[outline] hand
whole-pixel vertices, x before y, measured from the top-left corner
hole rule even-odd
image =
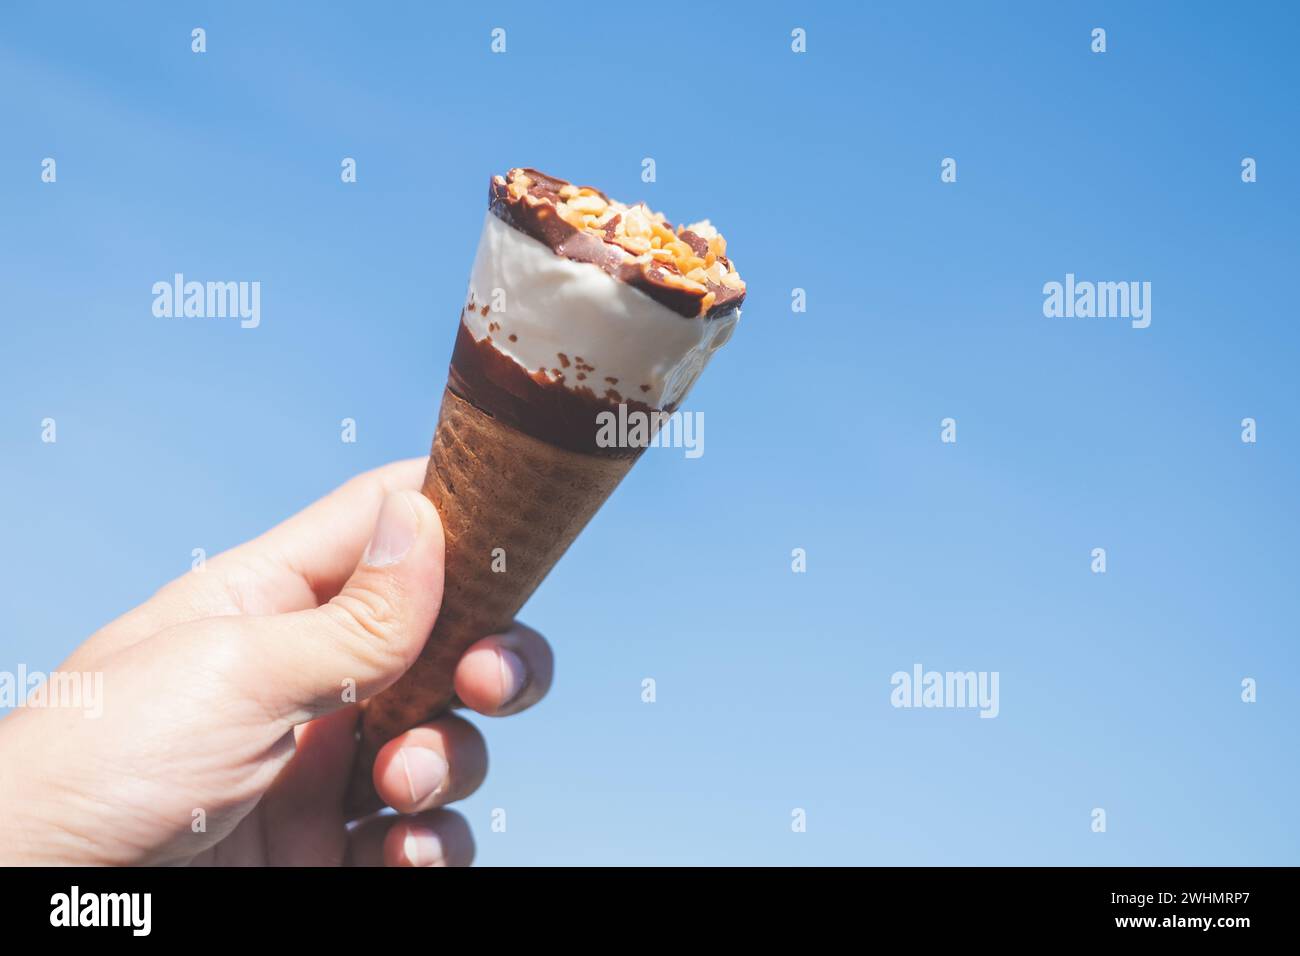
[[[95,634],[59,670],[102,674],[102,717],[88,716],[84,707],[19,708],[0,724],[0,863],[271,865],[467,865],[473,856],[473,840],[462,816],[439,807],[471,794],[483,781],[488,763],[482,735],[465,719],[447,714],[388,743],[376,760],[373,780],[380,799],[403,815],[371,816],[350,829],[342,805],[354,762],[359,701],[393,684],[417,657],[436,619],[442,594],[444,546],[439,516],[419,490],[424,459],[399,462],[360,476],[268,533],[209,561]],[[455,687],[462,703],[485,715],[513,714],[537,702],[550,686],[552,652],[539,634],[517,625],[508,633],[477,642],[459,662]]]

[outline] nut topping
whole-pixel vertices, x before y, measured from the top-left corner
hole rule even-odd
[[[504,177],[494,177],[492,191],[504,208],[498,214],[570,258],[593,262],[685,315],[708,315],[714,308],[721,312],[735,308],[743,298],[746,286],[727,256],[725,239],[707,219],[674,229],[663,215],[640,203],[628,206],[591,187],[573,185],[535,170],[513,169]],[[580,243],[575,232],[599,241]],[[599,253],[602,244],[608,251]]]

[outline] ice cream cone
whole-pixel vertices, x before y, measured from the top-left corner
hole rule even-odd
[[[386,741],[440,714],[454,702],[453,676],[456,663],[474,641],[509,629],[516,614],[639,457],[645,444],[606,441],[597,423],[605,416],[672,412],[737,322],[745,287],[724,254],[726,244],[707,222],[672,230],[661,215],[609,201],[601,193],[528,170],[511,170],[509,177],[493,177],[490,204],[461,320],[423,489],[441,515],[446,543],[445,579],[441,611],[420,658],[397,683],[363,704],[359,758],[349,800],[353,814],[378,808],[371,777],[375,756]]]

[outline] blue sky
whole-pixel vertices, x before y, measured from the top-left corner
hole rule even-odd
[[[743,323],[686,403],[707,417],[705,455],[656,448],[640,463],[525,610],[559,652],[555,691],[534,713],[486,725],[494,769],[467,804],[482,863],[1297,864],[1298,413],[1293,288],[1298,248],[1296,8],[1286,4],[699,4],[660,16],[608,3],[540,16],[534,4],[358,4],[332,11],[284,4],[85,4],[0,9],[0,291],[0,527],[5,528],[0,669],[52,667],[86,635],[189,568],[191,548],[217,551],[249,538],[358,471],[427,450],[491,173],[525,164],[652,204],[677,222],[712,217],[750,287]],[[154,318],[151,285],[173,276],[262,283],[262,325]],[[1000,715],[890,707],[890,675],[913,667],[1000,673]],[[1044,317],[1042,286],[1065,277],[1152,283],[1152,323]],[[358,183],[339,182],[342,157],[357,159]],[[39,442],[43,418],[58,420],[57,445]],[[339,442],[342,418],[358,421],[358,442]],[[1242,678],[1258,680],[1258,703],[1240,701]],[[507,53],[489,52],[492,28],[507,30]],[[1242,157],[1258,160],[1258,182],[1241,182]],[[1107,549],[1107,574],[1090,573],[1094,547]],[[42,158],[57,159],[57,183],[40,182]],[[190,52],[193,27],[207,29],[207,53]],[[1107,833],[1090,832],[1092,808],[1106,808]],[[1107,29],[1107,52],[1090,52],[1092,28]],[[1257,419],[1258,442],[1241,442],[1242,418]],[[496,807],[508,811],[507,833],[488,831]],[[808,572],[791,573],[794,547],[807,549]],[[957,182],[939,181],[944,157],[957,160]],[[656,159],[657,182],[641,183],[642,158]],[[945,417],[957,420],[957,443],[939,441]],[[807,30],[807,53],[790,51],[793,28]],[[791,832],[792,809],[807,811],[807,833]],[[806,289],[807,312],[791,312],[793,288]],[[657,681],[657,703],[640,701],[645,677]]]

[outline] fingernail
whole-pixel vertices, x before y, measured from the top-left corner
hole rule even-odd
[[[446,781],[448,774],[448,764],[444,757],[435,751],[422,747],[403,747],[399,753],[413,805],[417,805],[436,793]]]
[[[441,841],[434,831],[426,827],[410,826],[403,842],[403,853],[411,865],[417,867],[430,866],[443,861],[444,857]]]
[[[399,562],[410,550],[416,539],[418,531],[418,518],[413,508],[401,492],[394,492],[387,495],[382,505],[372,537],[363,556],[363,562],[373,567],[385,567]]]
[[[500,706],[504,707],[516,699],[527,683],[527,670],[521,658],[512,651],[503,647],[497,647],[500,671],[502,700]]]

